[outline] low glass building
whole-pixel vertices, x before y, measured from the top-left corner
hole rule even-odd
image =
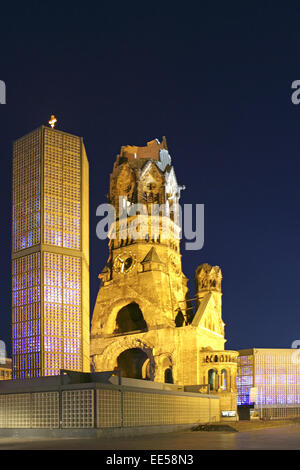
[[[237,359],[237,402],[238,406],[252,405],[259,416],[266,419],[284,418],[300,416],[300,350],[294,349],[254,349],[241,350]]]
[[[219,422],[221,418],[220,398],[216,395],[183,391],[183,387],[173,384],[160,383],[122,377],[115,371],[95,373],[85,373],[70,371],[61,371],[60,376],[55,376],[24,379],[4,380],[0,382],[0,437],[6,437],[18,435],[21,429],[26,429],[26,436],[41,436],[48,437],[71,436],[94,437],[106,435],[109,428],[124,434],[128,428],[155,427],[155,433],[160,425],[163,431],[167,425],[170,430],[181,428],[191,429],[192,425],[205,424],[209,422]]]

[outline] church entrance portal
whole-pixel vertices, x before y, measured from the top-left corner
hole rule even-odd
[[[124,351],[120,354],[117,360],[117,368],[121,370],[123,377],[150,380],[150,361],[146,353],[141,349],[137,348],[133,348]]]

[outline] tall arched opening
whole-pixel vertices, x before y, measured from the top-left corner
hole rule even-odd
[[[217,389],[217,373],[216,369],[210,369],[208,372],[208,380],[209,386],[211,391],[216,391]]]
[[[133,302],[120,309],[117,315],[116,320],[116,326],[115,333],[124,333],[131,332],[139,330],[147,330],[147,325],[145,321],[141,310],[140,309],[138,303]]]
[[[222,369],[221,372],[221,388],[225,391],[226,391],[228,386],[227,381],[227,371],[226,369]]]
[[[179,310],[179,311],[176,316],[175,319],[175,326],[178,327],[182,327],[184,325],[185,321],[183,313]]]
[[[151,380],[150,373],[150,361],[146,353],[142,349],[138,348],[133,348],[124,351],[118,356],[117,363],[117,368],[120,369],[123,377],[139,379]]]
[[[167,367],[169,368],[165,369],[164,375],[164,379],[165,383],[173,384],[174,383],[172,369],[171,367]]]

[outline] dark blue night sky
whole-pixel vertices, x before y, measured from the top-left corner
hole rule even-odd
[[[90,164],[91,312],[96,298],[99,282],[97,276],[105,264],[108,252],[106,242],[96,239],[96,206],[105,201],[114,159],[123,144],[143,145],[148,141],[165,135],[179,183],[186,186],[181,203],[205,203],[205,245],[200,252],[182,250],[184,271],[193,289],[193,277],[196,266],[204,262],[221,265],[223,273],[223,318],[226,324],[227,348],[240,349],[251,347],[289,348],[293,340],[300,339],[299,248],[300,231],[299,214],[299,151],[300,107],[291,102],[291,83],[300,78],[300,6],[295,2],[217,2],[183,2],[179,5],[170,2],[85,2],[80,9],[73,4],[47,3],[1,6],[0,31],[1,48],[0,77],[7,85],[7,104],[0,107],[2,181],[0,189],[2,218],[1,243],[1,309],[0,338],[6,340],[10,353],[11,307],[10,267],[11,181],[12,141],[47,122],[53,112],[58,118],[58,129],[83,136]]]

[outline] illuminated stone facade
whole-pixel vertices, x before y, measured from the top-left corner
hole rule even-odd
[[[178,225],[174,216],[182,187],[178,185],[164,137],[161,143],[157,140],[149,141],[145,147],[125,146],[117,157],[110,180],[109,201],[115,207],[117,219],[111,230],[108,261],[100,275],[101,283],[93,314],[91,334],[91,354],[92,366],[95,371],[120,369],[125,377],[148,379],[158,382],[171,382],[184,385],[199,385],[198,389],[206,392],[209,384],[212,393],[220,393],[223,398],[222,409],[236,410],[236,365],[237,351],[224,351],[224,324],[222,320],[221,282],[222,276],[220,267],[202,264],[195,271],[196,297],[196,307],[194,311],[189,296],[186,278],[182,271]],[[140,239],[132,238],[126,229],[138,216],[138,228],[143,234]],[[146,221],[143,214],[130,215],[135,204],[144,204],[151,215]],[[166,213],[154,213],[151,204],[165,205]],[[158,231],[149,230],[149,226],[156,217]],[[167,237],[162,229],[163,223],[171,229]],[[128,212],[128,221],[123,218],[125,207]]]
[[[13,205],[12,228],[12,324],[13,378],[35,377],[59,374],[60,369],[89,371],[89,208],[89,199],[88,162],[82,138],[43,126],[14,142],[13,161]]]

